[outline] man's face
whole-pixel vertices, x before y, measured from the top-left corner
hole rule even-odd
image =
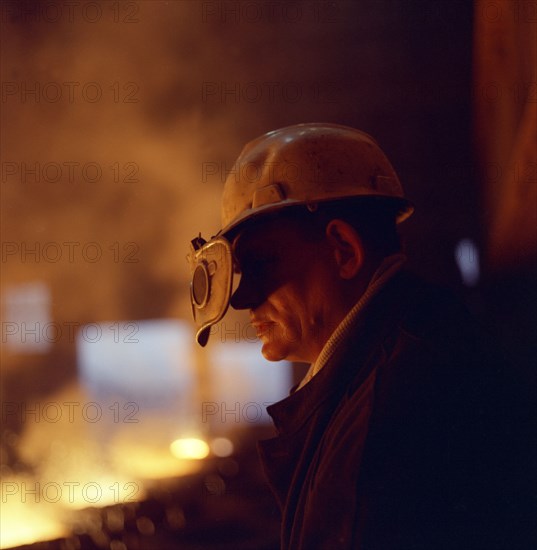
[[[284,359],[309,362],[314,361],[332,330],[325,322],[330,315],[330,287],[335,282],[333,269],[329,260],[329,251],[325,242],[308,239],[297,230],[297,222],[289,219],[278,219],[263,222],[242,232],[234,241],[234,253],[241,272],[240,284],[231,299],[231,305],[236,309],[249,309],[251,322],[263,344],[262,353],[266,359],[276,361]]]

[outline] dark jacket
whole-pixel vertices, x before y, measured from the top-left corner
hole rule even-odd
[[[309,384],[267,409],[278,431],[278,437],[258,443],[263,469],[282,510],[282,549],[354,549],[373,550],[510,549],[522,547],[513,531],[515,488],[505,479],[511,466],[504,447],[512,396],[502,395],[499,362],[477,330],[468,312],[448,293],[428,285],[404,272],[397,274],[365,307],[351,335]]]

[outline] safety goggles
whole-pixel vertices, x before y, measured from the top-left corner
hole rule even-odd
[[[197,328],[196,337],[198,343],[202,346],[206,346],[210,333],[210,327],[221,320],[228,309],[232,290],[234,261],[231,246],[228,240],[223,237],[215,237],[207,242],[200,235],[191,241],[191,249],[188,257],[191,270],[190,294],[193,317]]]

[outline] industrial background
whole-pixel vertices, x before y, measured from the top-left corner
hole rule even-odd
[[[374,136],[390,158],[416,211],[402,228],[411,269],[456,291],[494,335],[520,382],[535,387],[537,204],[537,2],[521,0],[376,0],[232,1],[174,0],[28,1],[6,0],[0,3],[2,307],[1,379],[2,407],[2,482],[0,548],[29,545],[33,548],[277,548],[277,515],[257,470],[252,441],[267,428],[263,404],[283,397],[299,367],[262,363],[244,318],[236,314],[218,327],[206,351],[194,348],[189,300],[188,244],[194,236],[215,234],[220,226],[219,200],[226,175],[245,142],[269,130],[301,122],[334,122],[362,129]]]

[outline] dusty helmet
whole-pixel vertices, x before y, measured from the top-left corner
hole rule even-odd
[[[341,125],[324,123],[310,123],[291,126],[270,132],[252,141],[245,146],[227,177],[224,188],[222,204],[222,229],[220,234],[224,235],[253,217],[289,206],[308,204],[360,196],[371,196],[382,197],[398,206],[397,222],[403,221],[412,214],[413,207],[405,198],[399,179],[387,157],[373,138],[361,131]]]

